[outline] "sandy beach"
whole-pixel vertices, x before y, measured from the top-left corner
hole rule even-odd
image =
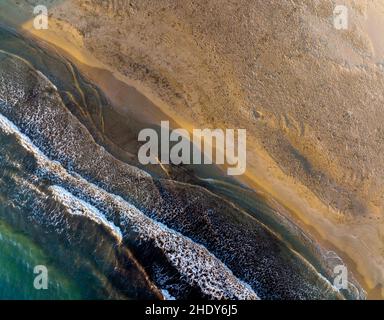
[[[257,132],[249,131],[247,173],[237,179],[264,196],[267,202],[294,221],[324,247],[338,253],[348,265],[350,271],[364,287],[368,294],[368,298],[384,298],[384,249],[383,245],[384,233],[383,205],[377,201],[368,201],[360,206],[364,214],[341,209],[334,202],[334,190],[340,190],[344,193],[352,192],[360,182],[339,184],[343,187],[326,189],[323,184],[312,184],[304,179],[301,171],[293,165],[291,172],[280,160],[266,145],[265,136]],[[184,128],[191,132],[194,128],[208,125],[222,127],[226,125],[234,126],[240,122],[241,116],[230,124],[228,119],[221,119],[217,116],[211,121],[203,111],[199,114],[180,111],[166,99],[162,90],[156,91],[155,87],[147,82],[132,78],[125,74],[115,65],[99,59],[101,53],[89,48],[81,32],[68,22],[69,18],[54,14],[50,19],[49,30],[35,30],[32,25],[32,20],[20,21],[14,20],[23,32],[30,37],[47,45],[66,57],[71,61],[95,84],[104,92],[119,113],[131,118],[141,120],[144,124],[158,124],[162,120],[171,120],[172,127]],[[297,131],[307,132],[308,128],[295,121],[294,115],[279,118],[275,115],[266,116],[266,111],[260,111],[260,116],[268,118],[262,126],[268,126],[273,132],[278,131],[275,136],[286,135],[283,141],[288,141],[305,155],[313,167],[319,168],[318,173],[325,167],[330,166],[324,171],[335,179],[326,180],[335,185],[339,178],[348,175],[350,171],[343,167],[342,158],[335,154],[321,154],[322,150],[328,150],[333,148],[324,136],[324,145],[312,147],[312,141],[318,132],[294,136]],[[374,59],[381,61],[382,44],[378,43]],[[384,14],[375,18],[376,25],[384,26]],[[59,3],[57,12],[63,13],[69,8]],[[368,183],[363,186],[376,194],[377,190]],[[355,51],[349,61],[359,61]],[[8,19],[13,20],[12,14],[19,15],[19,11],[8,14]],[[240,114],[244,113],[249,117],[248,111],[240,110]],[[358,194],[355,199],[365,200]],[[128,96],[132,106],[126,103]],[[370,26],[366,25],[363,29],[369,30]],[[231,93],[235,94],[237,89],[233,88]],[[381,178],[379,168],[376,175]],[[297,144],[303,144],[301,151]],[[28,9],[24,17],[28,18]],[[369,167],[360,171],[369,171]],[[357,163],[355,170],[360,170]],[[364,61],[371,67],[370,62]],[[377,101],[382,101],[380,96]]]

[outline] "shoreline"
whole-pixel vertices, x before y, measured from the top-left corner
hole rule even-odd
[[[326,213],[325,205],[304,186],[300,186],[292,179],[283,176],[284,174],[272,161],[269,156],[260,152],[257,165],[253,165],[254,172],[263,172],[258,177],[249,170],[249,165],[245,175],[235,179],[249,186],[257,192],[261,192],[269,203],[277,202],[279,205],[283,203],[288,215],[299,225],[301,229],[310,234],[320,244],[328,248],[330,243],[335,243],[331,246],[337,249],[338,254],[344,252],[340,247],[340,235],[335,235],[336,241],[329,239],[330,230],[336,228],[325,218],[317,213]],[[115,72],[110,68],[99,61],[83,48],[72,45],[71,41],[63,41],[64,37],[59,36],[60,31],[37,31],[28,29],[24,23],[22,30],[34,39],[47,44],[59,50],[83,72],[88,76],[91,81],[100,87],[109,99],[114,96],[113,88],[106,88],[107,81],[103,77],[112,77],[124,84],[132,87],[149,100],[156,111],[156,114],[147,114],[148,118],[157,119],[164,115],[169,119],[173,119],[173,123],[190,131],[194,128],[193,124],[172,112],[169,107],[143,86]],[[349,262],[348,264],[352,272],[367,292],[369,298],[373,282],[363,275],[368,271],[363,269],[364,265],[351,266]],[[356,256],[352,257],[347,249],[342,260],[359,260]],[[311,212],[311,217],[300,213],[302,212]],[[270,176],[275,169],[275,177]],[[317,220],[317,225],[313,224],[313,220]],[[327,214],[328,219],[332,216]]]

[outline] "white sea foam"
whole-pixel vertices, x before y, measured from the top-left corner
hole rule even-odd
[[[67,208],[69,213],[73,215],[85,216],[100,225],[102,225],[108,229],[115,237],[120,244],[123,238],[121,230],[113,223],[107,220],[106,218],[98,209],[84,201],[76,197],[70,193],[65,189],[59,186],[53,186],[48,188],[54,196],[56,200],[58,200]]]
[[[70,192],[59,186],[54,186],[50,189],[61,202],[71,209],[71,214],[82,214],[105,226],[114,232],[124,233],[124,229],[117,229],[121,232],[116,231],[117,227],[107,219],[108,215],[103,213],[96,207],[87,203],[88,201],[99,202],[101,207],[110,207],[113,203],[113,209],[116,214],[120,215],[122,227],[135,230],[143,241],[150,240],[164,253],[168,260],[179,272],[184,279],[191,285],[198,286],[203,293],[212,298],[219,299],[225,298],[252,299],[259,299],[251,287],[233,275],[232,271],[203,246],[196,243],[192,240],[158,222],[151,219],[121,197],[110,193],[77,175],[72,175],[59,163],[51,160],[42,153],[27,136],[22,133],[13,122],[0,114],[0,130],[5,133],[14,135],[22,147],[34,155],[41,169],[46,170],[60,177],[63,181],[77,186],[82,193],[83,197],[88,197],[87,202],[77,197]]]
[[[161,292],[165,300],[176,300],[175,297],[172,296],[166,289],[162,289]]]

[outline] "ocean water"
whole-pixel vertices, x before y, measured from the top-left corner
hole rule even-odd
[[[58,54],[41,48],[9,29],[0,29],[0,298],[25,299],[161,299],[165,296],[177,298],[240,299],[328,299],[361,298],[365,295],[357,283],[351,282],[350,289],[340,292],[332,286],[332,263],[340,263],[337,257],[327,260],[321,249],[269,208],[249,191],[226,182],[206,179],[195,185],[161,178],[139,168],[134,161],[124,161],[118,155],[117,149],[103,131],[113,111],[107,100],[99,90],[85,79],[74,66]],[[45,265],[49,271],[49,289],[45,291],[33,289],[34,265]]]
[[[50,259],[39,246],[34,244],[27,236],[13,229],[8,225],[0,221],[0,263],[1,267],[0,280],[0,295],[2,299],[79,299],[84,297],[81,286],[76,283],[52,263]],[[51,290],[36,290],[33,284],[35,276],[33,267],[39,265],[45,265],[50,270],[49,275],[49,282],[48,286]],[[13,214],[10,211],[6,214]]]

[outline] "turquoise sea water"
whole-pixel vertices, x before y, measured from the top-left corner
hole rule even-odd
[[[40,247],[31,241],[29,237],[13,229],[8,225],[1,221],[0,222],[0,295],[1,299],[79,299],[83,297],[82,283],[76,283],[58,267]],[[34,280],[37,275],[34,272],[34,266],[43,265],[48,268],[48,289],[37,290],[34,286]]]

